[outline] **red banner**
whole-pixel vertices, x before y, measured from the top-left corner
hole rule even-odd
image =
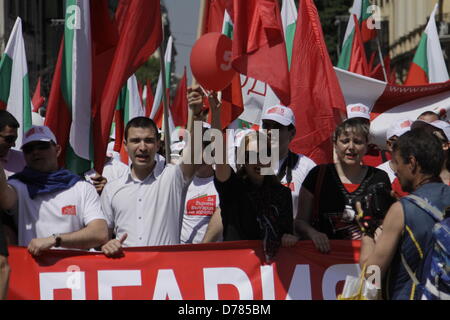
[[[100,299],[129,300],[157,300],[161,299],[196,300],[238,299],[253,300],[318,300],[322,299],[333,300],[341,292],[346,275],[359,275],[358,263],[360,246],[360,241],[331,241],[332,251],[328,254],[320,254],[309,240],[300,242],[293,248],[280,248],[274,263],[265,264],[261,241],[246,241],[210,244],[137,248],[125,249],[123,258],[113,259],[107,258],[103,254],[74,251],[53,250],[35,259],[27,252],[26,248],[10,247],[9,263],[12,269],[8,299],[45,300],[93,300]]]

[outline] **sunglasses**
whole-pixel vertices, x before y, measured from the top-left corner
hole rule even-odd
[[[41,143],[32,144],[28,144],[22,147],[22,150],[24,154],[28,154],[36,150],[40,151],[44,151],[49,149],[50,148],[52,144],[49,142],[39,142]]]
[[[12,135],[8,136],[6,136],[0,135],[6,143],[11,144],[15,143],[16,139],[17,141],[17,136]]]

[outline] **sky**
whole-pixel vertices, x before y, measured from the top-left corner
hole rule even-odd
[[[191,83],[192,76],[191,75],[189,63],[191,50],[196,40],[197,27],[198,23],[198,17],[200,4],[200,0],[163,0],[164,3],[168,11],[172,34],[174,38],[174,42],[177,52],[175,72],[178,76],[182,76],[184,66],[187,66],[188,78],[188,83]]]

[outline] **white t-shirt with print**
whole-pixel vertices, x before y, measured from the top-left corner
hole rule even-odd
[[[219,206],[219,196],[214,185],[214,176],[206,178],[202,178],[195,176],[188,189],[184,206],[183,223],[181,233],[181,243],[201,243],[206,232],[210,220],[213,214]]]
[[[18,242],[19,246],[27,246],[32,239],[49,237],[53,234],[62,233],[60,234],[75,232],[84,228],[92,221],[97,219],[106,220],[103,214],[98,194],[93,186],[85,181],[80,181],[70,188],[65,190],[39,195],[31,199],[26,185],[18,180],[14,179],[7,182],[16,189],[18,200],[18,231],[19,229]]]

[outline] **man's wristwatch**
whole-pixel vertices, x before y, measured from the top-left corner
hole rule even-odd
[[[55,240],[55,244],[54,247],[57,248],[61,246],[61,239],[62,241],[60,234],[55,234],[51,235],[53,236]]]

